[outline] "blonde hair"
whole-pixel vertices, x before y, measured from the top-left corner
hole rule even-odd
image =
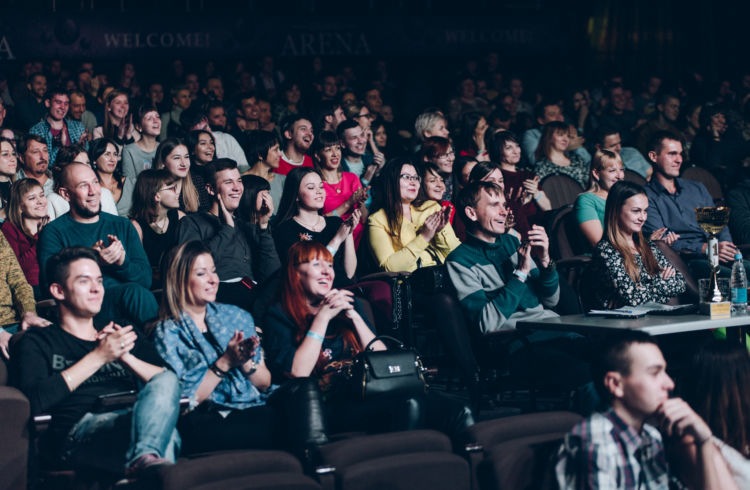
[[[174,319],[180,319],[184,307],[194,301],[189,285],[191,270],[196,260],[200,255],[207,254],[211,255],[211,251],[201,241],[193,240],[184,243],[170,252],[164,263],[168,265],[163,275],[164,279],[164,287],[159,312],[159,320]]]
[[[588,192],[598,192],[601,188],[599,182],[594,176],[593,172],[596,171],[600,173],[605,169],[613,165],[623,166],[623,162],[621,157],[618,153],[604,149],[598,149],[592,158],[590,171]]]

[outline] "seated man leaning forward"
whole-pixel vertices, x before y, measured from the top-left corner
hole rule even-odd
[[[560,296],[559,276],[548,252],[548,238],[543,228],[534,224],[528,232],[528,241],[522,244],[513,236],[504,232],[509,211],[502,190],[492,182],[476,181],[467,185],[460,193],[457,206],[458,211],[464,214],[467,231],[467,239],[447,257],[446,264],[450,278],[457,292],[458,299],[470,325],[484,335],[502,331],[513,332],[519,320],[536,320],[558,316],[550,309],[556,305]],[[537,330],[527,334],[523,332],[509,340],[510,368],[513,374],[524,379],[531,376],[540,388],[579,390],[576,408],[584,411],[592,409],[597,400],[590,386],[590,371],[586,361],[586,341],[577,334]],[[533,349],[524,349],[521,334],[529,342],[535,344]]]
[[[101,311],[97,317],[97,325],[116,319],[122,319],[140,326],[156,318],[158,307],[155,297],[149,290],[152,277],[151,268],[137,232],[128,219],[101,212],[101,187],[94,171],[87,165],[73,162],[62,170],[60,195],[70,202],[70,210],[43,228],[38,245],[38,254],[40,269],[40,278],[46,278],[47,260],[64,248],[76,246],[88,247],[94,250],[102,265],[105,293]]]
[[[635,331],[624,331],[610,336],[600,350],[594,371],[594,381],[603,398],[610,401],[611,407],[603,413],[596,413],[580,422],[567,434],[558,454],[555,469],[558,486],[562,489],[654,489],[684,488],[678,480],[685,477],[690,488],[730,490],[737,488],[716,446],[711,442],[712,434],[710,428],[683,399],[668,397],[675,385],[666,371],[666,362],[656,342],[646,333]],[[695,475],[678,475],[671,471],[667,454],[691,459]],[[670,449],[665,452],[665,441]],[[676,484],[670,488],[670,481]]]
[[[135,477],[148,467],[174,462],[179,445],[179,437],[175,428],[179,412],[179,384],[175,374],[163,368],[163,362],[151,344],[137,334],[132,326],[121,327],[112,322],[101,329],[94,328],[93,318],[100,310],[105,292],[102,273],[97,263],[98,256],[91,248],[76,247],[64,249],[50,259],[48,268],[50,291],[59,308],[59,323],[44,328],[32,327],[25,332],[14,347],[12,371],[19,388],[30,399],[32,416],[47,412],[52,415],[51,425],[43,444],[43,453],[60,458],[66,465],[103,469],[120,475],[124,468],[127,475]],[[109,411],[103,402],[110,395],[131,390],[138,391],[137,400],[133,406]]]

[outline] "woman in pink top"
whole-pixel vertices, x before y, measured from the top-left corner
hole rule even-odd
[[[315,165],[322,174],[326,195],[324,206],[322,211],[325,216],[338,216],[345,220],[350,216],[354,209],[359,208],[362,213],[362,217],[353,232],[355,247],[358,247],[363,230],[362,222],[366,222],[367,210],[365,203],[368,198],[369,187],[363,189],[357,174],[341,171],[341,151],[340,142],[335,132],[323,131],[316,139],[316,149],[314,153]]]

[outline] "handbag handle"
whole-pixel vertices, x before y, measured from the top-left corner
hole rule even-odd
[[[369,350],[373,343],[377,341],[382,341],[387,340],[397,344],[400,349],[405,350],[405,347],[403,343],[397,339],[391,336],[381,335],[382,336],[377,336],[372,339],[363,350],[365,351]]]

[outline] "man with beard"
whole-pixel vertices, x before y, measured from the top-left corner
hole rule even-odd
[[[58,150],[62,147],[78,143],[88,147],[85,128],[80,121],[66,120],[69,108],[69,97],[66,92],[59,89],[53,89],[45,95],[44,104],[48,111],[45,120],[39,122],[30,128],[29,132],[43,137],[48,147],[50,161],[54,164]]]
[[[309,150],[314,139],[312,122],[304,116],[298,114],[290,116],[283,121],[281,126],[284,143],[284,149],[281,157],[279,166],[274,172],[283,175],[287,175],[293,168],[304,167],[313,167],[313,162],[311,157],[306,154]]]
[[[78,246],[91,248],[97,253],[102,270],[105,293],[101,310],[95,318],[97,325],[105,324],[113,320],[120,320],[140,326],[156,318],[158,307],[155,297],[148,289],[151,284],[151,268],[137,233],[130,221],[125,218],[101,212],[101,187],[94,171],[87,165],[74,162],[65,167],[62,172],[59,192],[62,197],[70,202],[70,211],[45,226],[40,236],[38,250],[41,278],[46,278],[47,260],[64,248]]]
[[[28,178],[36,179],[42,186],[46,198],[52,193],[54,186],[54,182],[49,167],[49,154],[46,142],[40,135],[28,134],[18,142],[18,156],[21,168],[17,173],[17,179]]]

